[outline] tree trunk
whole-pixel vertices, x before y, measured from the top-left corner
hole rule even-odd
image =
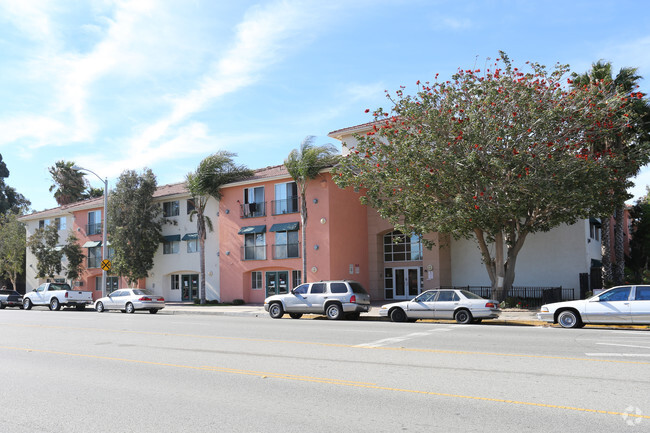
[[[624,227],[623,227],[625,207],[621,206],[616,210],[615,215],[614,238],[615,264],[613,270],[613,281],[615,285],[623,284],[625,280],[625,262],[624,239]]]
[[[197,234],[199,239],[200,249],[199,253],[200,261],[200,302],[203,306],[206,302],[205,277],[205,245],[206,231],[204,215],[201,210],[201,214],[197,212]]]
[[[610,216],[601,217],[601,240],[602,280],[603,288],[609,287],[613,279],[612,277],[611,254],[610,225]]]
[[[302,186],[301,191],[301,239],[302,243],[301,247],[302,257],[302,275],[301,282],[306,284],[307,280],[307,263],[306,250],[307,252],[306,243],[306,228],[307,216],[306,193],[306,188]]]

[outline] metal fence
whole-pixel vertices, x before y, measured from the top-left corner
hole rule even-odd
[[[513,308],[536,309],[547,303],[557,302],[575,299],[575,292],[573,288],[554,287],[512,287],[508,293],[505,303],[505,308]],[[489,286],[455,286],[453,287],[442,287],[440,288],[467,290],[482,297],[487,299],[492,297],[492,288]]]

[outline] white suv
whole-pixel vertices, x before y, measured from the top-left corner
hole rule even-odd
[[[295,288],[288,294],[274,295],[265,299],[264,306],[272,318],[281,318],[285,312],[289,314],[291,318],[298,319],[304,314],[324,314],[330,319],[340,319],[345,316],[354,319],[358,318],[361,312],[368,312],[370,308],[370,297],[361,284],[355,281],[339,280],[337,281],[323,281],[303,284]]]

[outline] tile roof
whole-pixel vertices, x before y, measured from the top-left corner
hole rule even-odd
[[[351,134],[369,129],[373,125],[379,122],[375,121],[370,122],[353,126],[344,128],[330,132],[327,136],[334,138],[338,138],[344,135]]]

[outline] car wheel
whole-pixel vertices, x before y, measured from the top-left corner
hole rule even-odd
[[[6,307],[6,305],[1,302],[0,303],[0,309],[5,309]]]
[[[578,313],[572,310],[565,310],[560,312],[558,316],[558,323],[564,328],[571,328],[582,327],[582,322],[580,317]]]
[[[158,309],[150,309],[149,312],[151,314],[156,314],[158,311]]]
[[[104,306],[102,302],[97,302],[96,306],[95,307],[96,311],[100,313],[104,311],[105,310]]]
[[[289,316],[293,319],[299,319],[304,315],[301,313],[290,313]]]
[[[471,323],[473,319],[471,314],[468,310],[464,309],[460,309],[462,310],[459,310],[455,313],[454,317],[457,323],[462,324],[467,324]]]
[[[131,314],[135,312],[135,309],[132,303],[131,304],[130,302],[126,304],[125,309],[126,313],[127,313]]]
[[[390,313],[390,320],[393,322],[403,322],[407,320],[407,317],[405,311],[400,308],[394,308]]]
[[[23,302],[23,309],[28,310],[29,310],[32,308],[33,304],[29,298],[25,298]]]
[[[51,311],[59,311],[61,307],[60,303],[57,298],[53,298],[50,303],[49,307]]]
[[[269,306],[269,313],[271,318],[277,319],[281,318],[284,314],[284,312],[283,308],[281,304],[277,302],[274,303]]]
[[[326,315],[328,319],[334,320],[338,320],[342,318],[343,315],[342,306],[336,303],[331,303],[326,309]]]

